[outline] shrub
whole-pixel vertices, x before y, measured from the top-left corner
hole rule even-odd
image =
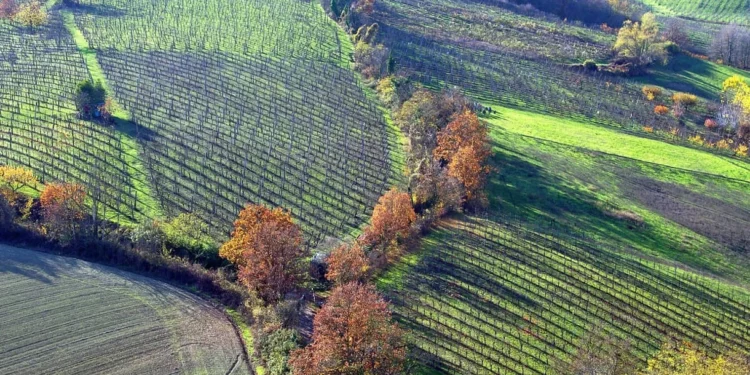
[[[282,328],[265,335],[260,335],[258,346],[260,358],[265,365],[266,373],[270,375],[282,375],[291,373],[288,364],[290,353],[300,347],[299,343],[300,339],[299,335],[296,330]]]
[[[692,94],[684,93],[677,93],[673,94],[672,99],[675,104],[681,104],[685,106],[693,106],[697,104],[698,100],[697,96]]]
[[[671,41],[668,41],[664,43],[664,48],[666,52],[670,55],[675,55],[679,53],[680,53],[681,49],[679,45]]]
[[[148,220],[137,225],[130,233],[130,238],[134,245],[137,249],[153,253],[161,251],[164,247],[167,237],[158,221]]]
[[[716,143],[716,147],[719,149],[724,150],[728,150],[731,148],[732,140],[728,139],[722,139]]]
[[[380,99],[384,104],[390,108],[395,108],[399,104],[399,100],[396,85],[392,76],[388,76],[380,80],[376,88]]]
[[[694,374],[731,375],[750,375],[750,363],[747,356],[739,353],[732,353],[724,354],[714,358],[708,356],[708,354],[699,350],[693,345],[689,343],[685,343],[679,346],[674,343],[668,343],[661,347],[663,348],[648,361],[648,367],[639,374],[644,375]]]
[[[645,126],[644,125],[643,130],[648,133],[653,133],[654,131],[654,127],[650,126]]]
[[[652,101],[662,95],[663,92],[661,88],[657,86],[649,85],[647,85],[642,87],[642,92],[647,99],[647,100]]]
[[[654,109],[654,113],[658,115],[665,115],[669,113],[669,108],[663,105],[657,105]]]
[[[588,71],[596,71],[598,70],[598,66],[596,62],[592,60],[588,59],[590,60],[585,60],[583,64],[584,69]]]
[[[0,18],[12,19],[15,15],[17,11],[18,7],[15,0],[0,0]]]
[[[73,242],[80,237],[83,227],[83,221],[85,218],[85,206],[86,192],[83,186],[77,184],[57,183],[53,183],[45,186],[40,196],[40,200],[43,212],[44,222],[44,227],[51,238],[55,239],[64,244]]]
[[[707,143],[706,142],[701,136],[696,134],[696,135],[689,137],[688,140],[691,143],[696,145],[703,146]]]
[[[739,145],[736,150],[736,155],[739,156],[744,157],[748,157],[749,147],[746,145]]]
[[[166,243],[169,247],[186,252],[188,257],[205,263],[214,264],[218,261],[218,252],[219,246],[210,234],[210,228],[196,214],[190,213],[183,213],[164,224],[161,228],[165,236]]]
[[[364,251],[359,243],[351,245],[343,245],[338,247],[332,251],[328,259],[328,270],[326,277],[329,281],[333,282],[337,285],[342,285],[354,281],[358,281],[362,282],[366,280],[369,269],[369,265],[368,260]]]
[[[704,123],[704,126],[708,129],[712,130],[717,128],[718,127],[718,123],[715,120],[711,119],[706,119]]]

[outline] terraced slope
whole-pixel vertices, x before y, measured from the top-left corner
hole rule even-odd
[[[243,356],[243,347],[230,321],[219,311],[206,302],[189,293],[166,284],[128,273],[78,260],[0,245],[0,373],[7,374],[137,374],[251,374]]]

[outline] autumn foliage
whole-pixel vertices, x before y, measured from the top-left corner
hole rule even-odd
[[[466,190],[466,198],[470,200],[476,197],[479,191],[483,188],[486,177],[492,170],[486,162],[492,154],[487,141],[487,129],[473,112],[467,111],[459,115],[438,134],[438,144],[433,153],[435,159],[447,164],[449,176],[453,177],[463,184]]]
[[[750,358],[738,353],[732,353],[715,357],[709,357],[706,353],[699,350],[689,343],[685,343],[679,346],[673,343],[668,343],[663,346],[660,352],[648,361],[648,366],[646,370],[640,373],[640,375],[750,375]]]
[[[221,247],[219,255],[237,266],[239,270],[239,280],[266,302],[271,302],[279,300],[301,280],[304,274],[304,268],[302,261],[306,254],[301,245],[303,240],[301,231],[297,225],[293,223],[290,213],[280,208],[270,209],[260,205],[248,205],[240,213],[234,224],[234,229],[230,240]]]
[[[62,183],[52,183],[46,185],[40,196],[40,201],[46,229],[52,237],[64,242],[74,240],[81,230],[81,224],[85,217],[85,206],[86,192],[83,186],[78,184]]]
[[[374,375],[391,375],[402,374],[406,354],[406,350],[401,329],[391,321],[391,315],[386,303],[376,292],[374,287],[353,282],[335,288],[326,303],[314,318],[312,343],[305,348],[293,352],[290,361],[294,375],[328,374],[335,375],[363,374]]]
[[[669,108],[663,105],[656,105],[654,109],[654,113],[658,115],[665,115],[669,113]]]
[[[357,241],[352,245],[342,245],[332,251],[328,259],[328,270],[326,276],[328,280],[333,282],[337,285],[342,285],[354,281],[365,281],[369,270],[369,264],[368,259],[361,245]]]
[[[38,181],[31,170],[21,167],[7,166],[0,166],[0,194],[3,194],[10,203],[14,202],[17,198],[18,191],[22,188],[27,187],[35,187],[38,183]]]
[[[371,224],[366,230],[364,234],[364,242],[371,245],[375,244],[388,245],[401,238],[407,236],[411,225],[416,219],[416,214],[412,206],[411,200],[408,194],[400,191],[396,188],[392,188],[381,197],[378,202],[373,211]]]

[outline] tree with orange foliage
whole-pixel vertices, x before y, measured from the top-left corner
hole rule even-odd
[[[433,152],[434,159],[441,161],[446,164],[450,163],[452,158],[458,151],[461,147],[472,147],[479,151],[486,153],[488,158],[490,151],[487,145],[487,137],[488,131],[486,126],[482,124],[476,114],[468,110],[459,115],[442,130],[438,133],[437,140],[437,146]]]
[[[406,349],[402,330],[391,321],[391,314],[386,303],[370,285],[364,285],[354,282],[335,288],[326,303],[314,319],[312,344],[291,354],[290,363],[295,375],[327,374],[334,375],[364,374],[373,375],[393,375],[402,374],[406,355]]]
[[[487,165],[487,161],[491,155],[491,151],[488,141],[488,131],[485,125],[481,123],[476,115],[470,111],[466,111],[458,116],[438,134],[438,145],[433,153],[433,157],[448,167],[448,175],[456,179],[465,187],[467,200],[470,201],[477,197],[483,187],[487,176],[491,171],[491,167]]]
[[[366,244],[373,245],[381,245],[388,246],[399,239],[407,236],[411,225],[416,219],[416,214],[413,208],[409,194],[400,191],[396,188],[392,188],[381,197],[374,209],[372,214],[371,225],[366,229],[363,237]]]
[[[448,166],[448,174],[462,183],[465,188],[467,201],[470,201],[478,197],[484,185],[487,176],[491,171],[491,167],[486,164],[486,159],[490,156],[481,150],[477,150],[474,146],[466,146],[459,149],[452,158]]]
[[[266,302],[273,302],[279,300],[303,278],[305,268],[303,262],[306,253],[302,246],[303,239],[301,230],[293,221],[289,212],[280,208],[269,209],[263,205],[246,205],[240,213],[234,224],[233,236],[220,249],[219,255],[239,267],[239,280]]]
[[[342,245],[332,251],[328,259],[328,270],[326,276],[328,280],[333,282],[337,285],[342,285],[354,281],[365,281],[369,270],[369,262],[362,246],[357,241],[352,245]]]
[[[80,236],[82,229],[82,225],[85,218],[85,208],[86,192],[84,187],[78,184],[62,183],[53,183],[45,186],[40,196],[40,200],[43,216],[45,223],[44,227],[51,237],[63,242],[69,242],[74,240]]]

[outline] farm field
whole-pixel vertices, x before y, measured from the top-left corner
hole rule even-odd
[[[207,302],[191,294],[167,284],[132,274],[74,259],[0,245],[0,372],[4,374],[50,373],[65,374],[169,374],[251,374],[243,357],[243,347],[228,318]]]

